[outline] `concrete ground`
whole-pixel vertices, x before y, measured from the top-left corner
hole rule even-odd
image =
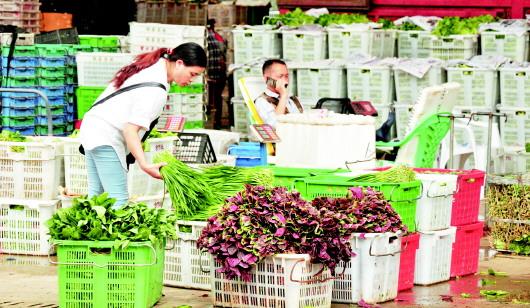
[[[515,256],[504,254],[498,254],[490,259],[481,261],[479,272],[486,271],[491,268],[497,271],[506,272],[506,276],[499,277],[483,274],[472,275],[430,286],[416,286],[413,290],[400,293],[396,300],[379,305],[383,308],[404,307],[515,307],[530,306],[530,257]],[[0,255],[0,307],[45,307],[49,308],[58,307],[57,267],[49,264],[47,257],[35,257]],[[212,307],[210,295],[208,291],[164,287],[163,297],[155,307],[168,308],[175,308],[181,305],[189,305],[194,308]],[[510,292],[508,296],[498,302],[485,300],[478,292],[483,289],[503,290]],[[334,304],[334,308],[344,308],[350,306]],[[471,298],[462,298],[461,293],[468,293]],[[481,287],[484,280],[489,284]]]

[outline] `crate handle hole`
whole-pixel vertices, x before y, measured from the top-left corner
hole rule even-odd
[[[104,248],[90,247],[89,249],[92,254],[110,255],[112,251],[112,249],[108,247]]]

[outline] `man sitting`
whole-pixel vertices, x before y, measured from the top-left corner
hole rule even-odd
[[[289,81],[289,75],[286,63],[279,59],[268,59],[263,65],[262,70],[263,76],[267,86],[267,90],[259,96],[254,101],[257,111],[264,123],[271,125],[272,127],[276,127],[277,119],[277,115],[281,115],[291,113],[303,113],[303,108],[299,100],[294,96],[289,97],[288,94],[287,88]]]

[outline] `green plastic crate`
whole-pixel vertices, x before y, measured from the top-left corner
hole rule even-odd
[[[62,57],[68,54],[69,49],[69,45],[57,44],[36,44],[35,46],[37,51],[37,55],[43,57]]]
[[[66,84],[66,80],[63,75],[60,77],[42,77],[38,78],[38,82],[40,86],[52,86],[50,87],[58,86],[62,86]]]
[[[37,66],[36,71],[37,76],[41,77],[45,77],[54,78],[64,77],[66,73],[66,68],[64,67],[38,67]]]
[[[65,107],[63,106],[52,106],[51,109],[51,114],[54,115],[61,115],[65,114]],[[46,116],[47,114],[47,108],[42,106],[37,106],[36,109],[36,115],[41,116]]]
[[[14,52],[13,55],[15,57],[33,57],[37,56],[37,51],[36,46],[32,45],[30,46],[15,46]],[[6,57],[9,55],[9,51],[10,47],[9,46],[6,46],[2,47],[2,56]]]
[[[295,179],[297,179],[320,175],[327,174],[339,173],[348,172],[348,169],[312,169],[300,168],[280,167],[272,165],[269,165],[264,168],[272,170],[274,178],[273,186],[278,186],[285,187],[290,189],[293,188],[294,183]]]
[[[180,93],[195,94],[199,94],[204,92],[204,86],[201,84],[193,84],[186,86],[181,86],[174,84],[172,84],[170,88],[169,94],[170,93]]]
[[[202,121],[186,121],[184,125],[184,129],[204,128],[204,122]]]
[[[64,135],[66,132],[66,125],[54,125],[52,128],[52,135]],[[38,125],[39,126],[35,126],[35,135],[44,136],[44,135],[48,135],[48,126],[44,126]]]
[[[37,86],[37,78],[35,77],[13,77],[15,76],[7,78],[7,79],[6,83],[8,87],[32,87]]]
[[[57,249],[59,293],[59,307],[121,307],[140,308],[151,307],[162,297],[164,261],[164,245],[153,246],[148,242],[133,242],[125,249],[115,249],[112,241],[97,242],[89,241],[56,241]]]
[[[119,48],[119,38],[116,36],[108,36],[86,35],[81,35],[79,36],[80,44],[82,45],[86,45],[90,46],[94,48]]]
[[[415,221],[417,199],[421,197],[421,190],[422,188],[421,181],[418,180],[410,182],[396,183],[378,183],[356,182],[352,181],[350,177],[340,176],[321,175],[309,178],[299,179],[295,179],[294,184],[295,189],[300,192],[301,196],[307,200],[311,200],[317,197],[323,196],[334,197],[345,197],[347,193],[348,188],[353,187],[370,187],[382,192],[385,197],[400,216],[403,222],[411,232],[416,230]]]
[[[105,87],[91,87],[86,86],[82,87],[78,87],[76,90],[77,104],[77,119],[82,119],[84,115],[89,109],[99,96],[105,89]]]
[[[2,126],[20,127],[21,126],[30,126],[35,124],[35,117],[29,117],[23,116],[21,117],[2,117]]]

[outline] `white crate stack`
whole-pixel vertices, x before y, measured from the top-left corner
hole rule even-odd
[[[167,119],[172,116],[179,115],[185,116],[186,122],[197,122],[203,120],[204,106],[203,97],[203,93],[169,93],[168,96],[167,102],[160,117],[156,127],[159,129],[164,129],[166,124]]]
[[[280,31],[276,30],[269,26],[238,26],[232,30],[234,43],[234,64],[244,64],[259,58],[280,58],[282,55],[282,43]]]
[[[48,229],[45,223],[55,212],[60,206],[57,196],[57,189],[60,185],[64,185],[63,164],[63,146],[59,139],[35,138],[26,142],[0,142],[0,170],[2,170],[2,177],[0,183],[0,253],[11,254],[47,255],[51,248],[48,242]]]
[[[283,58],[290,61],[300,61],[298,62],[321,60],[327,58],[327,34],[323,28],[318,30],[286,29],[281,31],[282,35],[282,44]]]
[[[361,53],[381,58],[394,56],[395,48],[395,44],[397,32],[393,30],[374,29],[368,24],[354,24],[350,25],[346,25],[330,26],[326,28],[328,39],[328,57],[331,59],[346,59],[354,54]]]
[[[113,78],[117,71],[118,71],[123,67],[131,63],[134,58],[134,54],[123,53],[91,52],[87,53],[81,52],[76,54],[78,82],[79,86],[107,86]]]
[[[152,51],[161,48],[174,48],[183,43],[192,42],[196,43],[205,48],[206,32],[206,28],[203,26],[173,25],[167,24],[130,22],[130,47],[131,53],[135,54]]]

